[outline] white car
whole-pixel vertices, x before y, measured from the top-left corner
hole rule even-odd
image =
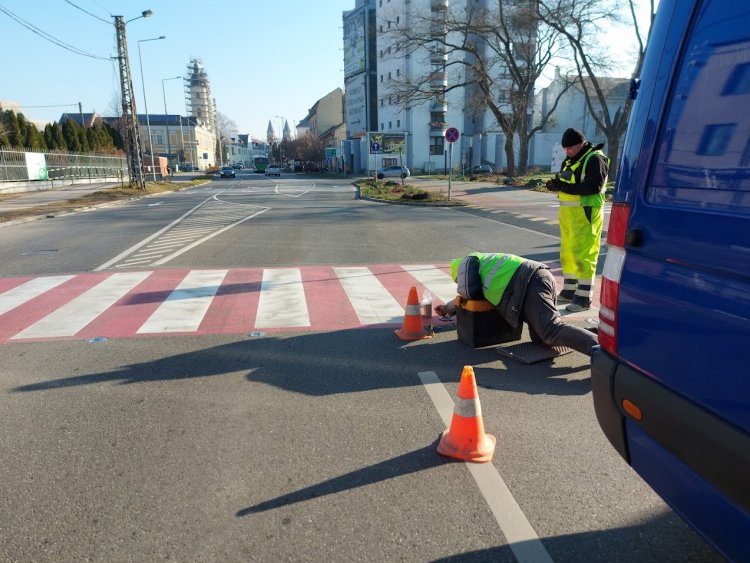
[[[380,179],[387,177],[396,177],[405,178],[410,176],[410,171],[407,167],[393,166],[388,166],[390,167],[385,167],[377,173],[377,178]]]
[[[279,176],[280,178],[281,172],[281,167],[277,165],[270,165],[270,164],[266,167],[265,174],[267,176]]]

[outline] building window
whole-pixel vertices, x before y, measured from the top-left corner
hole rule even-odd
[[[384,81],[384,77],[381,73],[380,79],[381,83]]]
[[[397,69],[396,72],[397,77],[400,76],[400,69]]]
[[[158,131],[154,134],[155,140],[155,144],[159,145],[163,145],[165,144],[165,140],[163,132],[159,131]]]
[[[733,136],[736,126],[735,122],[734,123],[720,124],[705,125],[698,149],[698,154],[709,156],[716,156],[724,154],[729,143]]]
[[[391,72],[389,70],[388,75],[389,80],[393,79],[392,78]]]
[[[444,139],[441,135],[440,137],[430,137],[430,150],[429,155],[444,155]]]
[[[400,120],[401,119],[397,120],[397,128],[400,128],[401,127]]]

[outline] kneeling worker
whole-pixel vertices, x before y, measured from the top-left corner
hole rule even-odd
[[[568,347],[590,356],[592,347],[598,343],[595,335],[589,331],[563,322],[556,306],[556,284],[553,276],[545,264],[510,254],[496,253],[473,253],[468,256],[477,256],[479,263],[479,271],[484,299],[491,303],[508,324],[515,328],[524,321],[528,324],[531,341],[549,346],[561,346]],[[452,302],[435,307],[439,315],[451,316],[456,314],[457,306]],[[457,281],[459,266],[467,257],[450,261],[452,280]]]

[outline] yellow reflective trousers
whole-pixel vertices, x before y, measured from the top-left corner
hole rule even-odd
[[[603,220],[602,207],[581,207],[580,202],[580,197],[560,193],[559,221],[561,236],[560,258],[563,274],[567,277],[576,278],[579,283],[589,283],[594,280],[599,252],[603,227]],[[590,209],[590,219],[586,214]]]

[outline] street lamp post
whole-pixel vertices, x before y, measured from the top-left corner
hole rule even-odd
[[[140,45],[143,42],[155,41],[158,40],[165,39],[165,36],[159,36],[159,37],[141,40],[138,41],[139,62],[144,100],[144,104],[146,116],[148,141],[151,154],[150,155],[153,181],[156,182],[156,178],[154,162],[153,147],[150,126],[149,116],[145,88],[145,84],[143,72],[142,59]]]
[[[177,76],[175,77],[162,79],[162,84],[164,105],[166,129],[167,143],[167,150],[168,160],[171,153],[170,139],[169,134],[169,120],[167,110],[166,98],[165,89],[165,82],[170,80],[181,79],[183,76]]]
[[[150,10],[145,10],[138,17],[125,21],[123,16],[113,16],[117,43],[120,80],[122,99],[122,119],[123,129],[130,182],[135,182],[141,189],[145,189],[142,165],[142,155],[138,129],[135,95],[133,91],[132,78],[129,61],[126,36],[126,25],[135,20],[149,17],[154,13]]]

